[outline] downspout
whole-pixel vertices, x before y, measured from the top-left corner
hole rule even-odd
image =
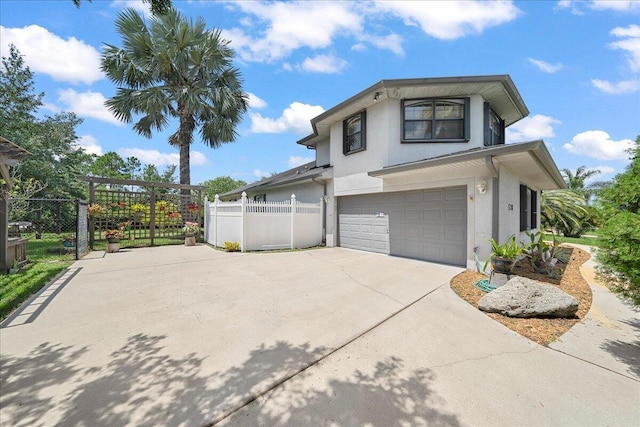
[[[492,200],[493,204],[492,209],[492,237],[495,241],[499,241],[499,178],[499,174],[493,162],[493,156],[487,155],[485,158],[485,164],[492,176]]]
[[[315,180],[318,178],[312,178],[312,182],[313,182],[319,185],[323,186],[323,199],[322,203],[325,203],[324,210],[323,208],[324,214],[322,220],[322,241],[323,245],[326,245],[326,234],[327,212],[327,204],[326,200],[327,196],[327,186],[326,181],[322,182],[319,182]]]

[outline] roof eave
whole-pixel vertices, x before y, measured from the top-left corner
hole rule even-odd
[[[393,166],[369,172],[368,175],[374,177],[382,177],[387,175],[413,171],[438,166],[483,158],[487,156],[492,156],[497,157],[515,153],[528,152],[533,156],[536,162],[543,170],[552,182],[556,184],[558,188],[566,188],[566,185],[543,140],[532,141],[514,144],[501,145],[485,148],[475,151],[471,151],[459,153],[454,153],[450,155]]]
[[[412,86],[449,84],[458,83],[483,82],[490,83],[492,82],[501,84],[510,99],[513,106],[518,112],[521,117],[507,124],[507,126],[516,122],[529,115],[529,111],[511,78],[508,74],[502,74],[498,75],[467,76],[401,79],[392,79],[382,80],[356,94],[319,115],[311,119],[313,133],[296,142],[307,147],[314,146],[316,142],[315,138],[319,136],[317,124],[323,120],[335,114],[341,110],[363,98],[371,97],[371,104],[375,103],[371,95],[386,88],[392,88]]]

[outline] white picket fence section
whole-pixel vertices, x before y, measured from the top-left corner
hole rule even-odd
[[[205,202],[205,241],[216,247],[224,247],[224,242],[238,242],[242,251],[280,249],[296,249],[316,246],[322,244],[324,204],[322,199],[317,203],[299,203],[293,193],[290,200],[279,202],[268,202],[248,200],[244,191],[240,201],[234,202],[221,202],[216,194],[214,202]]]

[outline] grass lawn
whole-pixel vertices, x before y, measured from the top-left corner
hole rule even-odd
[[[74,253],[49,253],[49,249],[57,250],[62,248],[62,235],[52,234],[44,234],[42,239],[30,238],[27,245],[27,257],[30,263],[26,265],[16,274],[0,275],[0,319],[4,318],[24,301],[44,286],[54,277],[69,266],[74,260]]]
[[[585,234],[589,236],[597,236],[595,237],[587,237],[583,236],[579,238],[573,238],[561,236],[556,236],[557,240],[562,243],[572,243],[590,246],[594,246],[598,247],[599,245],[597,234],[597,232],[591,231]],[[549,233],[544,233],[544,240],[553,240],[553,235]]]

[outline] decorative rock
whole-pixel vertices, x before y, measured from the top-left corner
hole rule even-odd
[[[578,309],[578,300],[572,296],[553,286],[544,284],[524,277],[516,276],[508,281],[505,285],[494,290],[483,297],[478,303],[479,309],[488,312],[500,313],[506,316],[526,318],[539,316],[560,317],[573,317]]]

